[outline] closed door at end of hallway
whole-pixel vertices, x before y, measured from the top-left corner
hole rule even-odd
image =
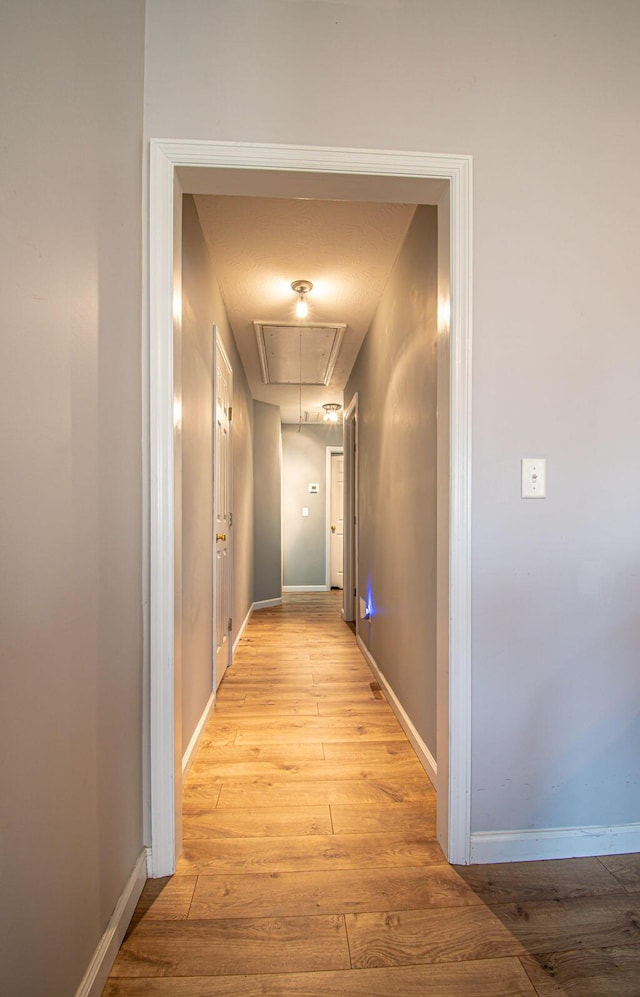
[[[330,546],[330,584],[331,588],[343,589],[343,549],[344,515],[343,505],[344,501],[344,458],[342,454],[331,454],[330,517],[331,521],[329,542]]]

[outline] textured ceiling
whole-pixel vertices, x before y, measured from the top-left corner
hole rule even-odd
[[[346,323],[346,330],[329,387],[303,387],[302,408],[310,422],[321,417],[323,401],[342,401],[342,392],[412,218],[416,205],[207,195],[194,196],[202,228],[212,254],[227,313],[254,397],[280,406],[283,423],[299,421],[299,390],[297,385],[264,385],[261,375],[254,322],[295,323],[296,296],[290,288],[293,279],[312,280],[314,287],[307,299],[310,313],[304,323],[314,326]]]

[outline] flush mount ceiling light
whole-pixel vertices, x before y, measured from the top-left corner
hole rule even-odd
[[[312,282],[305,280],[297,280],[292,282],[291,287],[294,292],[299,295],[299,299],[296,304],[296,316],[299,318],[306,318],[308,311],[308,307],[305,296],[310,292],[313,286]]]
[[[341,405],[337,403],[326,403],[322,406],[325,411],[324,421],[335,423],[339,422],[339,412],[341,408]]]

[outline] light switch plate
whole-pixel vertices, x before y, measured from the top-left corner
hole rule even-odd
[[[546,458],[522,458],[522,478],[521,483],[522,491],[521,493],[523,498],[546,498]]]

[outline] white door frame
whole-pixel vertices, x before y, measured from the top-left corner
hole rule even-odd
[[[327,590],[331,590],[331,564],[330,541],[331,513],[331,493],[332,471],[331,457],[334,455],[343,455],[343,446],[340,444],[326,445],[325,484],[325,495],[326,505],[325,516],[326,520],[325,527],[325,580]]]
[[[470,851],[470,663],[471,395],[471,321],[472,157],[405,152],[181,140],[150,140],[148,280],[149,284],[149,526],[150,794],[151,875],[158,877],[174,872],[177,843],[174,808],[174,554],[174,410],[174,301],[179,301],[180,289],[174,286],[174,198],[179,188],[175,170],[180,167],[359,175],[379,177],[445,180],[446,194],[438,203],[438,230],[450,236],[447,281],[451,287],[448,301],[439,294],[439,343],[448,342],[450,404],[448,423],[450,447],[448,503],[449,539],[444,556],[448,574],[446,628],[439,645],[448,651],[438,670],[438,770],[447,774],[437,790],[446,818],[439,826],[439,837],[450,863],[468,863]]]

